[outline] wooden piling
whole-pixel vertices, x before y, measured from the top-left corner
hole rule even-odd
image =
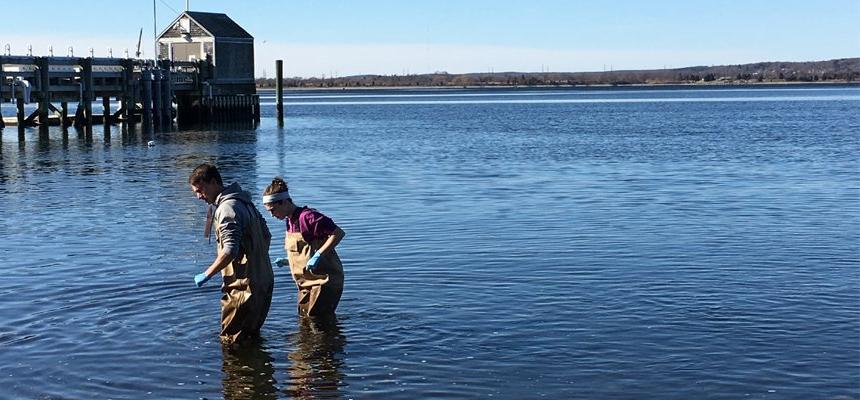
[[[206,103],[206,114],[205,118],[207,122],[209,122],[213,121],[214,117],[214,97],[210,96],[206,96],[208,97],[205,97]]]
[[[92,62],[92,58],[83,58],[79,60],[82,68],[82,77],[81,82],[83,90],[83,98],[81,99],[84,112],[85,125],[91,129],[92,125],[92,103],[94,100],[93,75]]]
[[[85,126],[86,122],[85,109],[82,103],[79,103],[76,109],[74,119],[74,127],[79,129]]]
[[[17,121],[19,129],[25,127],[25,121],[24,104],[23,97],[16,97],[17,117]]]
[[[110,97],[106,95],[102,96],[102,103],[103,111],[102,109],[103,119],[103,124],[106,125],[110,124],[112,121],[111,122],[110,101]]]
[[[61,105],[61,110],[60,114],[61,122],[60,122],[62,127],[67,127],[71,124],[70,123],[68,116],[68,102],[64,101],[60,103]]]
[[[241,118],[241,106],[242,96],[233,96],[232,99],[232,110],[234,110],[230,113],[231,117],[231,120],[236,120],[240,118]]]
[[[152,73],[148,70],[144,70],[141,74],[140,84],[141,86],[141,93],[144,117],[143,115],[144,120],[150,120],[152,117]]]
[[[152,82],[152,108],[154,124],[157,125],[162,125],[162,110],[163,112],[162,103],[162,75],[160,69],[152,69],[152,75],[153,79]]]
[[[198,99],[196,99],[196,104],[194,98],[191,100],[192,108],[195,104],[198,106],[196,107],[195,123],[200,123],[206,120],[207,105],[206,101],[206,97],[201,95]]]
[[[109,144],[111,141],[111,124],[107,122],[103,122],[103,139],[104,143]],[[109,116],[105,116],[106,119]]]
[[[283,60],[276,60],[276,108],[278,124],[279,126],[283,126]]]
[[[172,75],[169,69],[169,65],[165,64],[165,69],[162,70],[162,111],[163,119],[166,125],[172,124],[173,115],[172,104],[173,95],[172,84]]]
[[[48,124],[48,120],[50,97],[49,70],[49,61],[47,57],[38,57],[34,60],[39,71],[38,78],[39,89],[38,110],[38,116],[39,124],[47,126]]]
[[[131,121],[133,123],[133,115],[135,106],[133,88],[133,77],[134,65],[132,59],[124,59],[121,63],[123,68],[122,81],[122,95],[121,104],[123,113],[122,114],[122,118],[124,123]]]

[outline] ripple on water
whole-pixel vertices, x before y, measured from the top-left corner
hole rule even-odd
[[[0,250],[4,260],[4,279],[0,289],[0,385],[14,398],[282,398],[305,397],[384,398],[701,398],[706,397],[859,398],[857,373],[860,192],[857,183],[857,88],[760,90],[673,90],[384,92],[402,104],[375,104],[364,92],[298,93],[283,130],[267,117],[256,130],[225,128],[150,133],[113,127],[109,137],[97,128],[93,138],[52,129],[46,139],[27,129],[24,143],[6,129],[0,143]],[[228,181],[237,180],[257,198],[274,175],[284,176],[297,203],[312,205],[330,216],[348,232],[338,249],[346,269],[346,287],[336,321],[306,321],[295,317],[295,289],[287,270],[276,269],[276,290],[261,342],[228,352],[218,344],[218,277],[199,290],[190,281],[214,259],[213,245],[201,237],[205,210],[188,189],[187,172],[204,160],[217,163]],[[283,223],[270,219],[273,257],[282,256]]]

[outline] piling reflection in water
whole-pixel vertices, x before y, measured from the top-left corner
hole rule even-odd
[[[342,370],[344,369],[343,351],[347,341],[341,330],[336,316],[326,317],[299,317],[299,331],[290,335],[289,342],[295,349],[288,354],[288,358],[291,363],[287,368],[290,379],[284,391],[292,397],[299,398],[311,398],[320,397],[333,398],[340,397],[340,390],[344,377]]]

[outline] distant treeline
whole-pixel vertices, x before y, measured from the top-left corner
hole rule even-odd
[[[600,85],[665,84],[735,84],[801,82],[845,82],[860,81],[860,58],[845,58],[825,61],[801,62],[764,62],[740,65],[700,66],[671,69],[647,70],[630,70],[595,72],[553,72],[531,73],[511,72],[452,74],[441,72],[429,74],[388,75],[361,75],[341,77],[284,78],[285,87],[315,88],[340,87],[465,86],[527,86]],[[257,86],[263,88],[275,87],[275,79],[257,78]]]

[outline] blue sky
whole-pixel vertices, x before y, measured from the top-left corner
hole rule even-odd
[[[659,68],[747,63],[762,61],[806,61],[860,56],[860,0],[780,1],[752,0],[698,2],[666,0],[641,1],[617,0],[610,2],[562,0],[509,1],[505,0],[412,0],[316,1],[190,0],[190,10],[227,13],[255,37],[256,76],[273,76],[274,59],[284,59],[286,76],[344,76],[358,74],[396,74],[446,71],[450,73],[520,71],[588,71]],[[80,0],[73,3],[59,0],[41,2],[35,13],[31,1],[3,2],[1,13],[29,18],[5,18],[0,35],[0,46],[10,45],[12,54],[26,54],[28,43],[36,55],[47,54],[51,45],[55,55],[66,55],[71,45],[75,55],[87,55],[91,46],[96,56],[106,56],[111,47],[115,56],[122,56],[126,47],[133,54],[139,29],[144,28],[144,56],[152,57],[153,1]],[[186,8],[186,0],[155,0],[158,32]]]

